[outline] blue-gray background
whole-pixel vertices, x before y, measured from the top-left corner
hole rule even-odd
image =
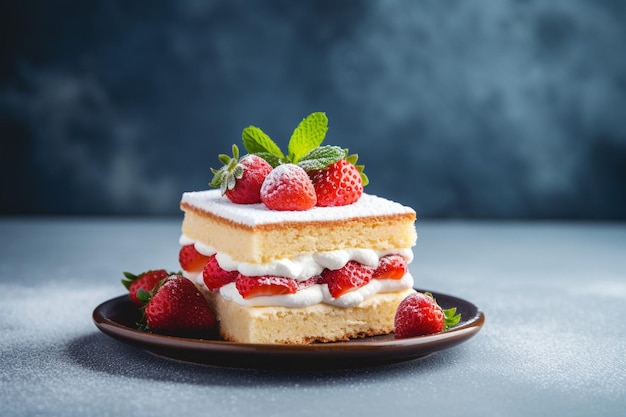
[[[0,162],[1,214],[177,214],[181,191],[206,188],[219,153],[229,152],[231,143],[240,143],[242,128],[251,124],[261,127],[283,148],[297,122],[312,111],[326,111],[331,123],[327,141],[357,151],[372,181],[365,191],[397,200],[414,207],[421,218],[498,218],[626,220],[626,2],[618,0],[558,1],[440,1],[393,0],[381,1],[299,1],[185,0],[166,2],[106,1],[4,1],[0,5]]]

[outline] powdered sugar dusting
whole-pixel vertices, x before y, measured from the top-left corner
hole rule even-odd
[[[187,192],[183,193],[182,202],[206,212],[210,212],[223,218],[242,224],[250,226],[288,222],[333,221],[361,217],[416,213],[412,208],[400,204],[377,196],[364,193],[358,201],[351,205],[335,207],[316,207],[303,211],[278,211],[270,210],[262,204],[241,205],[232,203],[227,198],[222,197],[219,190],[204,190],[206,191]]]
[[[317,201],[315,189],[307,173],[299,166],[292,164],[282,164],[275,168],[268,174],[263,183],[260,190],[260,197],[262,202],[270,209],[284,211],[300,211],[307,210],[315,206]]]
[[[306,179],[308,178],[305,171],[296,165],[292,164],[283,164],[276,167],[272,172],[266,179],[264,183],[264,188],[270,189],[279,188],[284,185],[288,181],[293,181],[297,180],[304,175]]]

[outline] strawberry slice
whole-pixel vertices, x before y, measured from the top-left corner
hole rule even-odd
[[[321,276],[317,275],[307,279],[307,280],[297,282],[298,290],[299,291],[310,287],[317,284],[321,283],[322,280]]]
[[[261,296],[268,296],[286,294],[292,294],[296,293],[298,289],[298,285],[296,281],[290,278],[274,276],[247,276],[239,274],[235,282],[236,287],[244,299]]]
[[[201,254],[196,250],[193,244],[182,246],[179,252],[179,262],[182,269],[189,272],[198,272],[202,271],[209,259],[209,257]]]
[[[373,273],[373,269],[354,261],[349,261],[345,266],[337,270],[333,270],[325,269],[322,273],[322,281],[328,285],[329,292],[333,298],[337,298],[346,293],[352,290],[360,287],[366,284],[371,280]]]
[[[408,269],[407,263],[405,258],[399,255],[388,255],[381,258],[378,266],[374,272],[372,278],[392,279],[399,280],[407,273]]]
[[[236,280],[239,274],[238,270],[230,271],[224,270],[218,263],[215,255],[211,255],[203,270],[203,280],[205,284],[210,291],[216,291],[223,286]]]

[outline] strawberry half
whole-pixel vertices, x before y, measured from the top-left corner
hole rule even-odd
[[[235,282],[236,287],[244,299],[261,296],[268,296],[286,294],[293,294],[297,292],[298,286],[297,282],[293,279],[284,277],[272,276],[247,276],[239,274]]]
[[[189,272],[198,272],[202,271],[209,259],[209,257],[201,254],[196,250],[193,244],[182,246],[179,252],[179,263],[182,269]]]
[[[306,210],[315,206],[317,201],[314,187],[308,175],[304,169],[294,164],[282,164],[273,169],[266,178],[261,188],[261,200],[270,210],[279,210],[283,211],[287,210],[296,211]]]
[[[439,333],[459,323],[461,317],[460,314],[456,314],[456,308],[443,310],[437,303],[431,293],[413,293],[405,298],[399,305],[394,319],[395,331],[395,338],[403,338],[433,334]]]
[[[309,175],[313,183],[317,199],[317,206],[340,206],[352,204],[360,198],[363,192],[363,184],[361,174],[355,165],[345,159],[341,159],[323,169],[311,171]]]
[[[170,273],[163,269],[157,270],[150,270],[137,275],[127,272],[122,272],[125,278],[121,280],[122,284],[128,289],[130,298],[133,303],[139,306],[141,306],[145,303],[137,297],[137,292],[141,290],[149,293],[158,285],[160,281],[168,277],[172,273]]]
[[[407,272],[408,268],[407,263],[405,258],[399,255],[388,255],[381,258],[378,266],[375,270],[372,278],[393,279],[398,280],[402,279]]]
[[[223,286],[236,280],[239,274],[239,271],[227,271],[222,268],[217,261],[216,256],[211,255],[203,270],[203,280],[205,284],[210,291],[216,291]]]
[[[321,282],[326,283],[330,293],[333,298],[336,298],[356,288],[358,288],[366,284],[371,280],[373,273],[373,269],[354,261],[349,261],[345,266],[337,270],[333,270],[325,269],[321,275]]]
[[[180,275],[171,275],[156,291],[145,306],[144,313],[148,330],[171,335],[202,335],[207,333],[214,327],[216,322],[215,315],[209,307],[204,297],[190,280]]]

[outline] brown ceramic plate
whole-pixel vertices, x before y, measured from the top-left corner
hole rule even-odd
[[[139,309],[130,301],[127,295],[116,297],[99,305],[93,312],[93,321],[103,333],[157,355],[178,360],[221,367],[286,369],[303,368],[315,369],[326,368],[346,368],[363,367],[394,363],[416,359],[461,343],[475,335],[481,328],[484,322],[484,314],[473,304],[463,299],[430,291],[443,308],[457,307],[463,318],[458,325],[446,332],[440,334],[395,340],[394,334],[352,340],[347,342],[321,343],[302,345],[249,344],[230,342],[218,339],[197,339],[166,336],[139,331],[136,324],[140,317]]]

